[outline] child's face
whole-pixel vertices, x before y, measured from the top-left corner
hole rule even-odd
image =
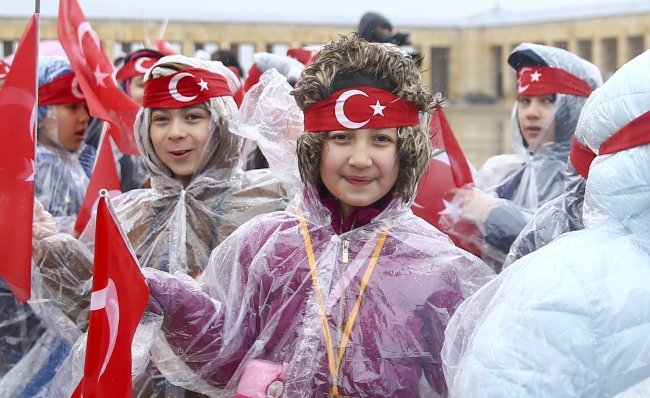
[[[542,95],[540,96],[522,96],[518,98],[518,120],[523,135],[528,145],[538,147],[547,142],[555,141],[555,126],[556,128],[554,95]]]
[[[180,109],[156,109],[152,110],[151,118],[150,137],[156,153],[165,165],[169,167],[177,179],[187,186],[199,166],[200,161],[210,135],[209,127],[210,123],[210,113],[203,103]]]
[[[144,87],[143,76],[136,76],[131,78],[129,84],[129,95],[134,101],[140,105],[142,105],[143,98],[144,92]]]
[[[361,207],[370,205],[385,196],[392,189],[396,182],[399,170],[397,159],[397,128],[383,128],[379,129],[345,130],[328,132],[328,137],[321,156],[320,171],[321,179],[328,190],[343,203],[355,207]]]
[[[41,123],[41,126],[48,131],[41,141],[47,145],[55,136],[61,145],[69,151],[73,152],[79,149],[85,138],[85,133],[90,119],[85,102],[79,102],[77,103],[62,104],[52,105],[54,111],[48,114]],[[47,138],[48,135],[53,138]]]

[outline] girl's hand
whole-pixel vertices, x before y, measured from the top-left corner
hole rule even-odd
[[[471,224],[477,224],[481,225],[485,223],[493,207],[497,204],[498,199],[484,193],[477,189],[454,188],[448,191],[450,194],[455,195],[461,199],[460,203],[462,212],[461,219],[465,222]]]

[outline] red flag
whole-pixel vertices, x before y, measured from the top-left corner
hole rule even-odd
[[[0,273],[18,300],[24,304],[30,297],[32,240],[32,228],[34,197],[35,128],[36,116],[38,27],[38,14],[36,13],[30,20],[18,47],[14,60],[14,67],[9,71],[0,95],[0,251],[2,259],[0,263]]]
[[[103,134],[93,173],[91,177],[85,197],[77,217],[74,229],[80,233],[84,230],[93,213],[97,208],[100,197],[99,193],[101,189],[106,189],[110,197],[114,198],[122,193],[120,181],[116,168],[113,152],[108,134]]]
[[[454,229],[453,234],[449,225],[441,223],[441,214],[453,200],[453,196],[447,192],[454,188],[460,188],[473,182],[470,168],[468,162],[463,153],[443,112],[442,108],[438,107],[433,112],[430,123],[430,132],[434,155],[429,164],[426,174],[420,183],[417,194],[412,207],[413,212],[443,232],[449,235],[456,245],[478,256],[482,255],[480,249],[474,242],[480,241],[481,235],[477,227],[460,221],[453,225]]]
[[[149,291],[131,247],[119,224],[106,192],[102,191],[97,211],[97,216],[92,293],[84,376],[72,397],[98,398],[105,397],[132,397],[132,362],[131,347],[134,335],[149,298]]]
[[[158,51],[166,56],[170,55],[174,55],[178,54],[178,51],[166,40],[162,37],[161,37],[156,40],[156,48]]]
[[[114,68],[104,51],[103,46],[87,20],[77,0],[60,0],[59,15],[57,26],[58,37],[70,61],[87,101],[91,115],[110,123],[112,127],[110,131],[113,138],[121,152],[132,155],[139,155],[133,130],[134,121],[140,106],[127,95],[120,90],[113,76]]]

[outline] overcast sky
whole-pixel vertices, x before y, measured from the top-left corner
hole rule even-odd
[[[175,20],[256,21],[293,23],[308,22],[356,24],[365,11],[374,11],[384,14],[395,25],[427,21],[442,23],[453,23],[465,18],[491,10],[498,6],[504,10],[522,12],[535,12],[539,10],[589,8],[607,5],[621,4],[620,0],[547,0],[381,0],[369,1],[347,0],[228,0],[182,0],[178,1],[162,0],[79,0],[88,18],[122,18],[141,19],[143,14],[147,20],[159,20],[169,17],[171,22]],[[28,16],[33,10],[33,0],[0,0],[0,17]],[[44,17],[53,17],[57,15],[58,0],[41,0],[41,9]]]

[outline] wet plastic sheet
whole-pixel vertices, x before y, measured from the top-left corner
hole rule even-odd
[[[309,186],[287,210],[258,217],[240,228],[213,253],[208,267],[199,280],[203,292],[167,274],[147,272],[147,278],[157,310],[167,315],[163,323],[166,340],[192,373],[216,387],[224,387],[226,396],[262,396],[274,381],[280,381],[287,396],[316,396],[330,392],[332,387],[319,308],[312,289],[310,267],[298,212],[304,215],[315,257],[321,288],[324,294],[332,338],[339,342],[342,323],[352,311],[359,294],[360,281],[384,231],[388,233],[363,298],[342,363],[339,394],[354,396],[420,396],[420,376],[424,377],[429,391],[445,392],[439,353],[447,320],[461,302],[493,276],[491,270],[477,258],[455,247],[447,237],[413,214],[398,198],[367,225],[338,236],[332,229],[330,215],[320,202],[315,188]],[[180,371],[164,374],[172,383],[185,382],[193,375]],[[349,250],[349,263],[343,273],[343,250]],[[271,377],[265,381],[253,376],[263,370]]]

